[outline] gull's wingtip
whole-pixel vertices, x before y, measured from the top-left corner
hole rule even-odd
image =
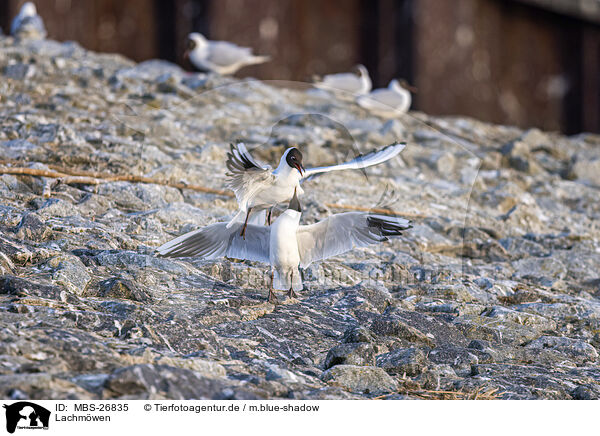
[[[396,153],[400,153],[405,147],[406,149],[407,143],[406,141],[395,141],[395,142],[389,145],[388,147],[393,147],[396,152]]]

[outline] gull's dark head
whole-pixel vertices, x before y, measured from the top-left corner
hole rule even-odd
[[[298,169],[301,175],[303,175],[304,169],[302,162],[303,157],[300,151],[296,148],[291,148],[288,152],[286,158],[287,163],[290,167]]]
[[[186,45],[186,49],[184,55],[185,58],[188,58],[190,56],[191,52],[198,48],[202,50],[208,45],[208,40],[201,34],[197,32],[193,32],[188,35]]]
[[[297,196],[296,190],[294,190],[294,195],[290,201],[288,208],[289,209],[294,210],[298,212],[301,212],[301,206]]]
[[[184,53],[184,59],[188,59],[189,58],[189,54],[196,48],[197,44],[195,40],[192,36],[189,36],[187,40],[186,47],[186,49]]]
[[[404,79],[397,79],[396,81],[400,87],[409,91],[412,93],[417,93],[418,91],[419,90],[415,87],[411,85],[410,85],[408,81]]]
[[[360,77],[369,77],[368,71],[365,66],[361,64],[356,64],[351,71]]]

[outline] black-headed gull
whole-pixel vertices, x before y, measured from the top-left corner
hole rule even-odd
[[[42,39],[46,37],[46,31],[41,17],[37,13],[35,4],[31,2],[26,2],[21,8],[19,13],[13,20],[11,24],[11,35],[19,38]]]
[[[365,66],[361,65],[355,66],[356,72],[342,73],[326,75],[320,80],[315,83],[314,86],[321,89],[333,91],[343,91],[357,96],[366,94],[370,92],[372,87],[372,83],[368,71]]]
[[[258,56],[253,54],[251,48],[241,47],[233,43],[225,41],[213,41],[207,40],[202,34],[194,32],[188,35],[188,44],[185,54],[194,66],[201,70],[215,72],[221,75],[228,75],[233,74],[241,68],[250,65],[263,63],[270,60],[270,56]]]
[[[389,84],[387,88],[382,88],[374,90],[368,94],[357,97],[356,102],[362,107],[376,114],[386,116],[395,116],[403,114],[407,112],[411,105],[412,99],[410,91],[415,89],[405,84],[401,84],[398,80],[394,79]]]
[[[248,151],[243,143],[232,144],[226,165],[229,171],[227,185],[235,194],[239,206],[239,210],[229,223],[230,227],[245,216],[245,222],[240,234],[244,236],[251,211],[255,211],[269,209],[268,218],[270,222],[270,209],[276,204],[290,200],[296,191],[300,196],[303,192],[300,186],[300,180],[322,173],[350,169],[360,169],[382,163],[398,155],[405,148],[406,143],[396,142],[381,149],[373,151],[365,155],[360,155],[348,162],[336,165],[306,169],[302,166],[302,154],[296,147],[288,148],[281,157],[278,167],[274,171],[271,166],[258,163]]]
[[[208,260],[224,257],[262,262],[271,265],[273,274],[268,300],[273,303],[278,302],[273,290],[287,290],[289,297],[297,297],[295,291],[302,291],[303,285],[299,267],[305,268],[314,262],[326,259],[349,251],[356,247],[363,247],[376,243],[387,241],[389,237],[400,236],[402,231],[411,228],[410,221],[402,218],[362,212],[351,212],[336,214],[314,224],[308,225],[300,225],[301,209],[298,197],[294,194],[287,209],[269,226],[249,224],[249,233],[245,240],[240,234],[241,222],[231,228],[224,222],[216,223],[185,234],[157,248],[159,256],[170,257],[197,257]]]

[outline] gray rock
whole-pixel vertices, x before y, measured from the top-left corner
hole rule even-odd
[[[479,350],[454,347],[440,347],[432,350],[428,353],[427,357],[429,361],[439,365],[447,365],[451,367],[456,371],[462,370],[470,373],[471,365],[479,363],[487,363],[492,361],[492,357],[488,354]]]
[[[12,64],[5,67],[3,73],[7,78],[18,80],[23,80],[32,76],[35,70],[33,66],[28,64],[18,63],[16,64]]]
[[[125,299],[140,302],[149,302],[152,300],[152,296],[146,291],[139,288],[135,283],[130,280],[119,277],[114,277],[105,280],[99,283],[97,291],[91,291],[86,294],[102,297],[107,297]]]
[[[322,374],[321,379],[326,382],[333,385],[339,386],[351,392],[372,395],[380,395],[396,391],[398,388],[398,382],[387,374],[382,368],[365,366],[343,365],[338,365],[329,369]]]
[[[347,343],[372,343],[376,342],[376,337],[374,333],[366,327],[360,326],[354,326],[348,328],[344,333],[342,338],[342,342]]]
[[[600,159],[587,159],[583,156],[576,159],[570,168],[569,172],[571,177],[580,181],[591,184],[596,186],[600,186]]]
[[[515,169],[519,171],[531,174],[540,174],[544,170],[538,163],[531,152],[541,138],[533,138],[541,135],[528,133],[518,140],[506,144],[500,150],[503,155],[502,163],[507,166]],[[547,140],[545,137],[541,140]]]
[[[43,240],[47,238],[51,232],[51,231],[42,219],[37,215],[33,213],[25,213],[22,218],[16,229],[15,228],[17,237],[21,239],[38,240]]]
[[[367,343],[346,343],[344,344],[340,344],[330,349],[326,357],[323,365],[324,369],[328,369],[336,365],[340,365],[375,366],[375,361],[376,347]]]
[[[0,152],[3,157],[9,159],[25,159],[27,152],[30,152],[36,149],[35,145],[23,139],[13,139],[15,140],[5,141],[1,142]]]
[[[401,375],[405,374],[409,376],[415,376],[421,373],[427,361],[425,353],[422,350],[414,348],[402,349],[404,348],[399,348],[387,353],[381,354],[377,356],[377,366],[382,368],[391,375]]]
[[[191,370],[161,365],[147,365],[137,365],[121,368],[113,372],[106,380],[104,385],[106,390],[104,394],[106,398],[124,398],[139,397],[148,398],[158,395],[174,399],[225,399],[234,395],[230,383],[213,379],[205,378]]]
[[[585,386],[578,386],[571,394],[573,399],[580,400],[596,400],[600,399],[600,389],[597,384],[592,384]]]
[[[377,335],[388,336],[392,336],[406,341],[410,343],[416,343],[432,347],[437,343],[450,343],[465,344],[466,340],[462,334],[451,325],[441,319],[427,316],[415,312],[393,309],[382,316],[375,316],[370,327]]]
[[[61,291],[59,287],[44,284],[40,284],[32,281],[8,275],[0,276],[0,294],[22,297],[28,297],[33,296],[43,298],[56,299],[60,299],[61,295]]]
[[[91,277],[88,273],[86,267],[79,258],[72,256],[59,256],[48,261],[48,263],[54,270],[52,274],[52,278],[55,283],[63,286],[72,292],[78,295],[83,295],[87,285],[90,281]]]
[[[580,363],[597,361],[599,355],[596,349],[591,345],[583,341],[565,337],[543,336],[526,345],[526,348],[539,349],[550,349],[557,352],[565,354],[575,359]]]
[[[513,277],[517,279],[528,279],[546,286],[551,286],[556,281],[562,279],[566,276],[567,270],[561,261],[553,257],[535,258],[531,257],[520,260],[515,263],[515,272]]]

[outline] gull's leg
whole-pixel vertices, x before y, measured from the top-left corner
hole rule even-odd
[[[273,207],[271,207],[268,212],[267,218],[267,222],[269,226],[271,225],[271,221],[272,211]]]
[[[252,208],[248,208],[247,213],[244,224],[241,231],[240,235],[245,241],[245,233],[249,217]]]
[[[273,293],[274,273],[272,270],[271,277],[271,281],[269,289],[268,302],[272,304],[278,304],[279,302],[274,292]]]
[[[288,297],[297,299],[298,298],[296,293],[294,292],[293,287],[293,270],[290,275],[291,281],[291,285],[289,290],[287,294]]]

